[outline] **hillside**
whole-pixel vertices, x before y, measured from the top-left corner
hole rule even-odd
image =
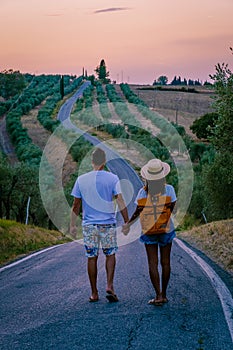
[[[199,88],[199,93],[192,93],[177,91],[165,91],[153,90],[151,86],[137,85],[130,85],[131,90],[138,95],[140,99],[146,103],[150,109],[155,111],[166,119],[173,122],[177,121],[180,125],[184,127],[187,133],[194,137],[190,129],[190,127],[195,120],[206,113],[212,111],[213,95],[213,91],[205,88]],[[27,130],[29,136],[32,140],[42,151],[50,135],[50,133],[39,123],[37,119],[39,111],[45,105],[46,99],[21,117],[22,126]],[[156,127],[147,119],[142,117],[133,104],[129,104],[130,111],[141,124],[143,128],[156,132]],[[107,103],[111,114],[111,120],[113,123],[120,122],[119,116],[117,116],[112,103]],[[97,97],[95,92],[94,94],[93,109],[96,114],[99,115]],[[126,102],[126,100],[121,90],[119,85],[115,85],[116,90],[122,100]],[[10,156],[15,159],[12,163],[16,162],[16,157],[12,148]],[[6,146],[12,147],[9,138],[5,140]],[[4,128],[4,119],[0,117],[0,127]],[[72,164],[72,168],[67,177],[73,172],[74,166]],[[72,162],[71,157],[66,161],[71,164]],[[53,113],[53,118],[56,118],[56,110]]]
[[[177,236],[203,252],[211,259],[224,269],[233,275],[233,258],[232,254],[233,250],[233,219],[229,220],[219,221],[209,223],[201,226],[195,227],[188,231],[178,232]]]
[[[69,242],[70,240],[58,231],[52,230],[48,230],[30,225],[26,225],[13,221],[8,220],[0,219],[0,265],[7,263],[23,256],[26,254],[36,251],[43,248],[62,243]]]
[[[153,90],[151,86],[129,85],[133,92],[137,94],[139,98],[143,100],[150,108],[163,116],[167,119],[172,122],[177,122],[184,127],[187,133],[193,136],[190,130],[190,127],[195,120],[201,116],[212,111],[212,106],[214,94],[213,91],[203,87],[198,88],[194,87],[197,93],[184,92],[171,90],[170,92],[168,87],[166,91],[160,90]]]

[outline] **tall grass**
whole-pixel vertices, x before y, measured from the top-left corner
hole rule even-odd
[[[0,264],[3,264],[13,260],[18,257],[27,253],[31,252],[47,247],[58,244],[64,243],[70,241],[68,238],[58,231],[51,231],[41,228],[29,225],[25,225],[12,221],[8,220],[0,219]]]

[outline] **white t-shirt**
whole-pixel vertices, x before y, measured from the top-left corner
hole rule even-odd
[[[96,224],[111,224],[116,223],[115,206],[114,207],[113,197],[121,193],[120,183],[118,176],[110,172],[103,170],[98,171],[92,171],[78,177],[72,190],[71,195],[77,198],[81,198],[82,200],[83,215],[82,222],[83,225]]]

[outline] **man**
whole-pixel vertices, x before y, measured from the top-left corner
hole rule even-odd
[[[128,212],[123,198],[121,192],[119,180],[118,176],[110,172],[104,170],[106,159],[105,151],[97,147],[92,154],[92,162],[93,170],[85,174],[78,177],[72,191],[71,195],[74,196],[74,200],[71,215],[70,230],[71,234],[75,234],[77,230],[75,224],[77,216],[79,215],[82,203],[82,225],[84,245],[86,250],[86,255],[88,259],[87,267],[91,290],[90,302],[95,302],[99,300],[97,285],[97,262],[100,242],[106,258],[106,272],[107,276],[106,297],[110,302],[114,302],[119,301],[115,293],[113,284],[116,261],[115,254],[117,250],[116,229],[116,217],[114,205],[115,198],[125,223],[128,222]],[[128,233],[127,226],[124,230],[124,234]]]

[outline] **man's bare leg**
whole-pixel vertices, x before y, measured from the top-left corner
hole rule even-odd
[[[98,256],[94,257],[88,258],[87,266],[89,279],[91,287],[91,291],[92,293],[90,298],[93,300],[98,300],[99,296],[98,298],[97,281],[97,264]]]
[[[116,259],[115,254],[111,255],[106,256],[106,263],[105,267],[106,267],[107,280],[107,284],[106,291],[111,291],[114,295],[114,288],[113,284],[115,269],[116,263]]]

